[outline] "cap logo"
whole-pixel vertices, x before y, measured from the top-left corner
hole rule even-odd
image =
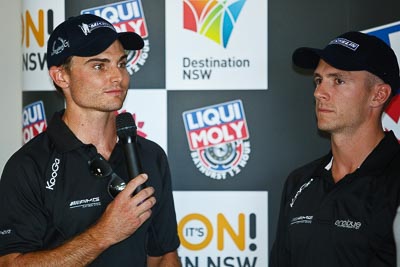
[[[354,51],[358,50],[359,44],[356,43],[344,38],[337,38],[333,40],[328,44],[330,45],[334,44],[341,45],[345,47]]]
[[[81,24],[83,25],[77,25],[81,28],[82,32],[86,35],[85,36],[87,36],[87,34],[91,32],[91,31],[88,25],[84,23]]]
[[[110,24],[106,22],[101,21],[97,21],[89,24],[82,23],[82,25],[78,25],[81,29],[85,36],[86,36],[92,32],[92,31],[96,29],[105,27],[108,28],[113,29],[111,30],[116,31],[114,27]]]
[[[52,51],[51,56],[57,55],[61,53],[66,47],[69,47],[69,43],[68,41],[63,39],[60,37],[58,37],[57,40],[54,41],[52,47]],[[59,45],[56,44],[60,43],[59,44]]]

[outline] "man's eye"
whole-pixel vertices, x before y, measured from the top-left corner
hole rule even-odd
[[[314,78],[314,82],[317,86],[318,85],[321,83],[321,78]]]
[[[336,80],[335,78],[335,83],[339,85],[340,84],[344,84],[345,83],[344,80],[343,80],[339,78],[337,78]]]
[[[94,64],[94,69],[99,70],[103,69],[103,64],[96,64],[95,66]]]
[[[120,68],[126,68],[127,64],[127,62],[120,62],[119,65]]]

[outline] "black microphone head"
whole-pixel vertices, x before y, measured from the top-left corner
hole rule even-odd
[[[117,134],[119,138],[130,137],[135,136],[136,138],[137,128],[135,122],[131,113],[127,112],[117,114],[116,121]]]

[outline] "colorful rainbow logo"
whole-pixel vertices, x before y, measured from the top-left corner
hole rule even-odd
[[[246,0],[191,0],[183,0],[184,10],[184,29],[190,30],[201,34],[226,48],[235,24],[242,9],[246,1]]]

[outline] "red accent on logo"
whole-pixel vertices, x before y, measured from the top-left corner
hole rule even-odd
[[[400,95],[397,95],[393,97],[393,98],[386,109],[383,115],[382,119],[382,123],[385,131],[389,131],[389,130],[393,131],[400,143]]]
[[[389,104],[385,112],[395,121],[398,122],[400,117],[400,95],[395,95]]]

